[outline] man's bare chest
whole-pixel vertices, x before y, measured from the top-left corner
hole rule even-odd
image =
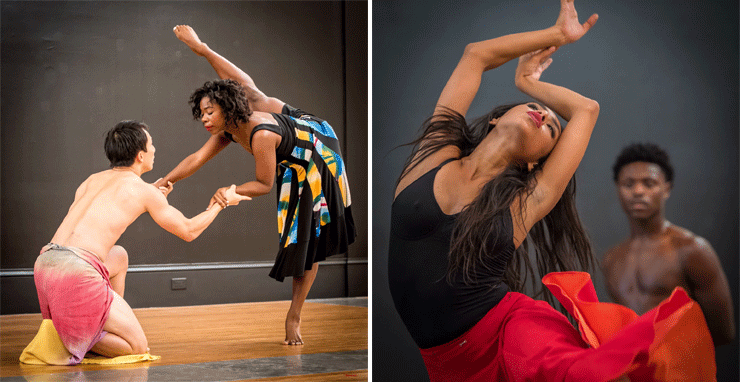
[[[652,295],[668,295],[677,286],[686,286],[682,270],[682,260],[677,250],[661,242],[642,243],[631,243],[624,254],[623,261],[617,267],[617,274],[619,281],[619,288],[622,293],[627,292]]]

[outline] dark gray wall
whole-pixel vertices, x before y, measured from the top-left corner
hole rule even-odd
[[[182,306],[285,300],[291,299],[290,281],[280,285],[266,276],[272,263],[264,264],[232,264],[216,269],[204,269],[200,267],[160,267],[153,269],[131,268],[127,276],[125,299],[132,308]],[[311,299],[321,298],[367,296],[368,274],[368,266],[367,261],[349,260],[349,265],[342,261],[323,261],[309,295]],[[2,314],[39,313],[39,304],[35,291],[33,276],[7,276],[0,279],[0,288],[3,292],[3,305]],[[185,289],[171,290],[172,278],[185,279]],[[346,292],[344,286],[348,279],[353,281],[346,285]],[[29,297],[27,291],[34,294]],[[232,266],[246,265],[242,267]]]
[[[563,85],[598,101],[602,109],[589,148],[577,173],[578,185],[577,205],[599,257],[628,234],[628,223],[619,205],[611,176],[611,164],[622,147],[635,141],[652,140],[665,147],[671,156],[676,170],[675,186],[667,206],[667,219],[708,239],[717,251],[730,283],[737,319],[738,309],[738,1],[611,0],[589,1],[575,1],[582,22],[594,12],[601,16],[594,28],[579,42],[563,47],[554,56],[554,62],[544,74],[542,80]],[[387,257],[390,210],[395,180],[410,149],[391,149],[418,136],[420,123],[428,116],[467,43],[552,26],[560,9],[557,1],[467,1],[410,1],[373,3],[373,375],[375,381],[427,380],[421,357],[392,305],[387,283]],[[528,99],[513,86],[516,60],[484,75],[482,86],[467,116],[479,116],[498,104]],[[737,381],[738,342],[717,349],[719,380]],[[600,272],[594,275],[597,292],[602,300],[608,300]]]
[[[358,239],[348,252],[351,259],[367,259],[367,2],[311,2],[27,2],[5,1],[0,4],[1,28],[2,207],[0,265],[4,272],[32,268],[39,249],[51,238],[73,199],[75,189],[90,174],[109,167],[103,149],[103,134],[122,119],[144,120],[150,127],[157,153],[154,170],[142,176],[146,182],[156,181],[210,137],[199,122],[193,120],[187,101],[192,91],[217,75],[204,58],[198,57],[174,36],[172,29],[176,24],[190,24],[207,44],[250,74],[263,92],[329,120],[339,136],[348,170]],[[148,215],[142,215],[118,241],[128,250],[132,266],[142,265],[272,261],[277,250],[274,187],[271,193],[224,212],[198,239],[189,244],[159,228]],[[231,145],[191,177],[177,184],[168,201],[189,217],[202,211],[217,188],[254,179],[254,158],[237,145]],[[357,286],[334,285],[340,295]],[[3,299],[20,291],[3,288]]]

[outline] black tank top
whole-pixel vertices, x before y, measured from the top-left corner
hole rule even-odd
[[[435,177],[440,168],[453,159],[450,159],[422,176],[404,189],[392,204],[388,269],[390,290],[396,309],[417,345],[421,348],[429,348],[449,342],[463,334],[480,320],[505,296],[509,289],[502,281],[504,272],[514,252],[512,220],[508,209],[499,217],[504,220],[504,238],[497,240],[491,252],[497,254],[487,261],[493,270],[476,269],[472,272],[477,282],[472,285],[466,285],[459,274],[452,282],[447,281],[448,261],[452,231],[457,215],[445,215],[434,198],[433,187]]]

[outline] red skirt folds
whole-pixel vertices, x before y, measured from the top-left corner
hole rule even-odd
[[[607,381],[626,375],[636,381],[716,381],[716,370],[713,344],[702,313],[697,303],[690,299],[682,288],[676,288],[671,296],[654,309],[641,316],[620,305],[598,302],[589,274],[581,272],[560,272],[546,275],[542,281],[579,323],[580,335],[564,316],[545,302],[534,300],[520,293],[511,292],[471,329],[455,340],[436,347],[420,350],[432,382],[445,381]]]

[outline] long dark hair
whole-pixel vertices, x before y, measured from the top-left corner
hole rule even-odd
[[[525,216],[524,202],[532,193],[536,185],[536,174],[540,172],[547,157],[542,157],[530,171],[526,164],[513,163],[500,174],[486,183],[474,201],[463,209],[458,216],[453,229],[449,256],[448,281],[461,274],[465,283],[475,283],[472,270],[477,267],[487,268],[491,261],[496,262],[497,253],[489,253],[496,245],[491,241],[508,236],[502,216],[507,216],[507,210],[512,206],[520,209],[520,216]],[[527,239],[517,249],[505,272],[503,280],[512,291],[524,292],[529,279],[534,298],[543,295],[544,289],[536,278],[531,258],[535,259],[537,271],[541,277],[553,271],[593,270],[595,261],[589,239],[580,221],[575,205],[575,175],[569,182],[562,196],[554,208],[530,229]],[[414,147],[412,154],[407,160],[399,180],[405,176],[424,159],[445,146],[454,145],[460,150],[460,157],[468,156],[495,126],[490,121],[503,115],[519,103],[499,106],[468,124],[462,115],[448,108],[424,121],[422,136],[408,144]],[[552,304],[553,300],[551,294],[544,294],[545,300]],[[514,205],[518,199],[520,204]]]

